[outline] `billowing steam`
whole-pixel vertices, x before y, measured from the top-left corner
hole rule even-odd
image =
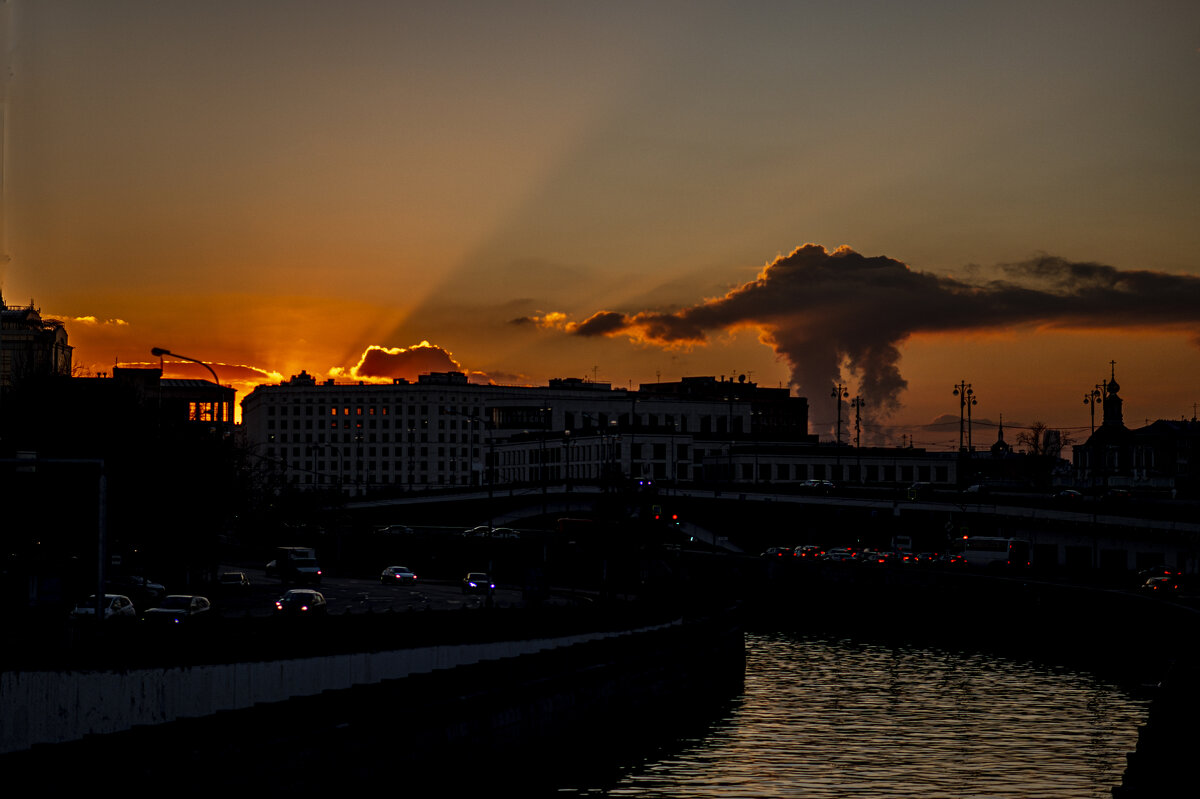
[[[899,370],[900,346],[914,332],[985,331],[1027,324],[1051,328],[1181,327],[1194,336],[1200,317],[1200,278],[1148,271],[1124,271],[1096,263],[1072,263],[1053,256],[997,267],[998,278],[973,283],[916,271],[888,257],[865,257],[843,246],[832,253],[810,243],[767,265],[757,278],[719,297],[672,313],[599,311],[583,322],[564,326],[577,336],[624,335],[660,346],[687,346],[704,343],[709,332],[749,326],[759,328],[763,340],[790,364],[791,382],[802,393],[824,394],[848,370],[877,414],[886,415],[900,407],[899,396],[907,385]]]

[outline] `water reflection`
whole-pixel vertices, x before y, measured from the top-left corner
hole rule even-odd
[[[964,797],[1108,797],[1121,778],[1127,752],[1136,746],[1136,727],[1145,720],[1147,701],[1129,697],[1114,686],[1078,672],[1058,671],[984,656],[927,649],[870,645],[841,640],[781,635],[748,635],[745,692],[704,736],[634,770],[608,786],[564,789],[559,794],[659,797]]]

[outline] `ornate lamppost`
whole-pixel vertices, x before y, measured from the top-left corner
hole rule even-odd
[[[959,397],[960,403],[960,433],[959,450],[964,452],[964,432],[967,436],[968,450],[970,441],[969,436],[969,432],[966,432],[965,421],[969,416],[971,406],[977,403],[971,385],[963,381],[954,387],[953,395]]]
[[[1105,385],[1102,381],[1102,384],[1098,384],[1089,392],[1084,395],[1083,401],[1085,405],[1090,406],[1091,433],[1095,434],[1095,406],[1103,403]]]
[[[850,405],[855,409],[855,445],[857,449],[861,446],[860,438],[861,430],[861,410],[865,403],[861,395],[856,395],[851,401]]]
[[[836,467],[838,473],[836,479],[841,482],[842,478],[840,464],[841,433],[842,421],[842,399],[850,397],[847,388],[838,382],[832,389],[831,395],[835,400],[837,408],[836,439],[835,457]]]

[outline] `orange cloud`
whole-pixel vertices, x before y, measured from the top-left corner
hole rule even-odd
[[[415,382],[421,374],[433,372],[465,371],[447,350],[424,340],[418,344],[407,348],[401,347],[390,348],[372,344],[362,354],[358,362],[348,370],[348,375],[354,379],[383,382],[389,382],[398,377]],[[334,377],[347,374],[346,370],[335,368],[328,373]]]

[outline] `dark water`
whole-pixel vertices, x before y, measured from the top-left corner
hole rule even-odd
[[[1107,797],[1120,782],[1127,752],[1135,749],[1138,725],[1145,722],[1148,700],[1134,698],[1086,673],[1053,670],[987,656],[928,649],[870,645],[841,640],[781,635],[748,635],[745,690],[700,738],[682,741],[604,785],[561,786],[560,795],[667,797],[907,797],[926,799],[974,797]]]

